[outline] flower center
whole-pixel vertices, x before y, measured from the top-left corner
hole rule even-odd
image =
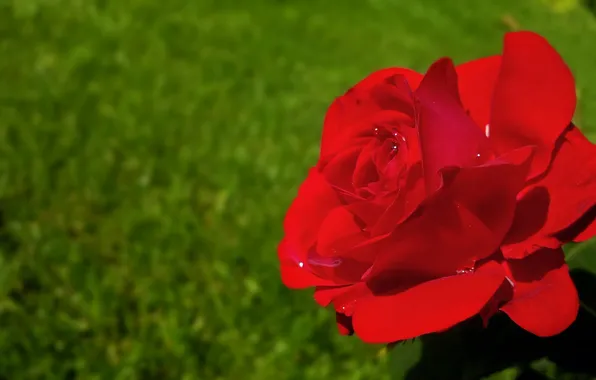
[[[398,189],[399,178],[406,167],[408,149],[406,137],[401,134],[397,128],[389,128],[381,126],[377,126],[373,128],[373,137],[368,144],[363,149],[358,160],[353,183],[359,196],[366,198],[373,196],[378,196]]]

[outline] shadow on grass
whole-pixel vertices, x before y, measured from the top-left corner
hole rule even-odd
[[[445,333],[428,335],[421,338],[422,348],[420,360],[405,375],[406,380],[432,379],[441,373],[441,379],[476,380],[515,366],[520,370],[517,379],[549,379],[531,366],[531,363],[544,358],[557,365],[557,378],[587,379],[596,377],[596,291],[596,275],[583,270],[574,270],[571,272],[583,305],[575,323],[560,335],[549,338],[539,338],[519,328],[504,315],[498,315],[491,319],[488,329],[482,328],[480,321],[474,319]]]

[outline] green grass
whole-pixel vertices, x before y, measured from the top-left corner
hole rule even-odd
[[[0,379],[344,379],[388,379],[388,360],[378,355],[379,347],[336,335],[332,312],[316,307],[309,291],[289,291],[280,284],[276,255],[283,215],[308,167],[315,162],[324,111],[332,99],[371,71],[385,66],[406,66],[423,71],[437,57],[450,55],[458,62],[499,52],[503,32],[508,30],[502,16],[511,15],[521,27],[543,32],[562,53],[576,74],[581,101],[577,120],[593,138],[596,132],[596,23],[591,13],[575,6],[567,13],[554,12],[549,1],[337,0],[167,0],[0,0]]]

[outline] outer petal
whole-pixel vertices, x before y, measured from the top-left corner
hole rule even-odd
[[[308,176],[301,186],[295,199],[289,208],[284,221],[285,236],[278,247],[278,256],[283,284],[291,288],[302,288],[320,285],[336,285],[333,281],[323,279],[316,275],[309,269],[307,252],[314,246],[317,239],[320,227],[329,213],[341,204],[335,192],[327,183],[323,176],[314,168],[309,171]]]
[[[522,258],[542,247],[555,248],[571,240],[584,240],[590,237],[590,228],[594,228],[594,213],[589,216],[588,211],[596,205],[596,146],[586,139],[576,127],[570,127],[559,143],[555,157],[547,173],[533,186],[523,194],[518,205],[514,222],[502,248],[504,256],[508,258]],[[566,229],[565,233],[558,233]]]
[[[337,287],[319,287],[315,290],[314,297],[317,303],[322,306],[325,307],[332,303],[333,303],[336,311],[348,316],[352,316],[353,312],[354,306],[359,299],[371,296],[372,294],[371,290],[368,288],[364,282],[359,282],[352,285]]]
[[[500,265],[494,262],[490,262],[473,273],[451,276],[424,283],[394,295],[374,296],[357,301],[353,317],[353,323],[355,332],[363,341],[373,343],[387,343],[411,338],[449,328],[477,314],[484,306],[503,282],[505,275]]]
[[[453,166],[460,167],[475,166],[485,161],[491,156],[488,139],[467,115],[460,102],[458,91],[457,75],[451,61],[446,58],[434,63],[429,69],[416,93],[420,102],[419,117],[419,136],[428,194],[440,188],[441,180],[438,172],[443,168]]]
[[[472,61],[456,66],[458,78],[460,97],[465,109],[469,111],[471,117],[476,123],[485,132],[486,125],[489,124],[492,104],[493,94],[500,70],[501,64],[501,56],[492,56]]]
[[[289,208],[284,221],[284,229],[286,236],[299,251],[306,252],[315,244],[317,238],[319,229],[324,220],[333,209],[341,205],[340,201],[332,187],[327,183],[323,175],[314,168],[310,170],[306,179],[302,184],[295,199]]]
[[[303,255],[284,238],[278,246],[278,257],[280,264],[280,269],[282,281],[287,288],[299,289],[316,286],[331,286],[335,285],[335,281],[323,279],[317,276],[310,271],[305,258],[299,258]]]
[[[538,175],[548,166],[556,141],[571,121],[576,107],[575,83],[571,72],[561,57],[543,37],[531,32],[508,33],[505,38],[501,69],[494,93],[490,125],[490,139],[495,142],[500,152],[508,151],[517,147],[530,144],[537,145],[539,149],[533,163],[532,175]]]
[[[515,322],[524,329],[538,336],[544,337],[558,334],[565,330],[576,318],[579,307],[579,301],[576,289],[569,275],[568,268],[564,261],[564,255],[562,249],[543,249],[522,260],[509,260],[507,264],[511,272],[511,279],[514,284],[513,299],[500,308]]]

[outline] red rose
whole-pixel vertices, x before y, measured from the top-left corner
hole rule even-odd
[[[355,333],[366,342],[392,342],[446,329],[479,313],[486,320],[500,309],[523,328],[539,336],[555,335],[567,328],[576,318],[579,301],[560,247],[564,242],[586,240],[595,234],[594,212],[596,203],[596,149],[571,122],[576,104],[575,86],[572,74],[560,56],[541,36],[528,32],[506,34],[503,54],[474,61],[455,67],[450,59],[437,60],[423,76],[408,69],[392,68],[375,72],[333,102],[325,118],[319,163],[312,168],[289,209],[284,224],[285,236],[278,249],[283,283],[290,288],[316,287],[315,300],[323,306],[333,303],[341,333]]]

